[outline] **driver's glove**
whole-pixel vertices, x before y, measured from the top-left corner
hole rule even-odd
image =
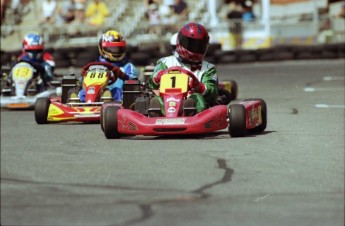
[[[116,78],[119,78],[123,80],[126,80],[126,74],[118,67],[113,67],[111,70],[115,76],[114,78],[113,76],[113,78],[115,82]]]
[[[193,80],[193,78],[189,83],[189,88],[194,92],[195,92],[199,93],[204,94],[205,90],[206,92],[206,88],[205,84],[197,80]]]
[[[158,85],[160,82],[162,75],[168,73],[167,70],[162,70],[158,72],[153,76],[153,82]]]

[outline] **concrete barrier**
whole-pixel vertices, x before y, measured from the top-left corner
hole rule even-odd
[[[209,51],[206,55],[205,60],[215,64],[232,63],[265,62],[270,61],[293,60],[318,59],[330,59],[345,58],[345,43],[339,43],[335,44],[330,44],[310,46],[279,46],[272,48],[252,50],[244,50],[222,51],[219,45],[211,45]],[[63,68],[71,66],[79,68],[88,63],[97,59],[98,55],[98,51],[97,47],[94,46],[90,47],[79,47],[64,49],[56,49],[50,50],[53,54],[55,58],[57,68]],[[166,56],[171,55],[171,50],[165,47],[165,51],[161,51],[157,46],[143,46],[145,47],[128,46],[127,50],[130,61],[139,66],[143,66],[156,63],[159,58]],[[1,66],[11,65],[17,58],[20,54],[22,50],[17,50],[15,51],[1,52]]]

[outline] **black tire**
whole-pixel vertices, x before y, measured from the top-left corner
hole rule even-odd
[[[189,98],[183,100],[183,111],[180,115],[179,113],[179,116],[183,114],[184,111],[184,113],[185,116],[193,116],[197,113],[196,109],[195,102],[193,99]]]
[[[249,99],[244,99],[244,101],[260,101],[262,106],[261,110],[262,124],[259,126],[249,130],[249,132],[255,133],[259,133],[264,131],[266,129],[267,125],[267,106],[266,102],[262,99],[258,98],[247,98]]]
[[[232,80],[230,80],[230,84],[231,88],[230,92],[231,96],[231,100],[236,100],[238,95],[238,83],[237,85],[236,81]]]
[[[242,137],[246,135],[246,113],[244,105],[238,104],[234,104],[229,106],[229,128],[228,126],[229,133],[231,137]]]
[[[148,116],[151,118],[156,117],[160,117],[162,116],[161,107],[158,97],[155,97],[151,98],[148,110]]]
[[[78,97],[79,90],[76,88],[70,88],[68,91],[67,98],[67,102],[71,102],[69,101],[68,101],[72,94],[76,94]]]
[[[104,131],[104,133],[107,139],[121,138],[121,134],[118,131],[118,116],[117,116],[119,108],[121,107],[115,106],[110,106],[105,109],[103,121]]]
[[[218,94],[217,103],[223,105],[227,105],[233,100],[232,95],[229,91],[223,88],[218,88]]]
[[[51,103],[50,99],[46,97],[41,97],[36,100],[35,107],[34,112],[35,110],[35,119],[38,125],[39,124],[47,124],[48,122],[48,113],[49,107]]]
[[[100,125],[103,132],[104,132],[103,117],[103,106],[101,106],[100,113]]]

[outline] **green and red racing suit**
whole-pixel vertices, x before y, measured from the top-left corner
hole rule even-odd
[[[160,71],[165,70],[171,67],[178,66],[182,67],[182,68],[192,72],[198,79],[202,83],[205,85],[205,89],[203,89],[201,93],[197,92],[190,94],[188,98],[192,98],[195,102],[197,111],[198,113],[215,104],[218,94],[217,84],[218,82],[217,71],[214,65],[208,62],[203,61],[198,65],[194,65],[182,63],[180,60],[173,55],[165,57],[158,60],[153,72],[149,80],[149,88],[154,89],[158,89],[160,84],[155,83],[154,78]],[[163,102],[160,97],[161,108],[163,111]]]

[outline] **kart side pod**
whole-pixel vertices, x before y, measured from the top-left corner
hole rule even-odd
[[[263,99],[255,98],[251,98],[249,99],[245,99],[237,104],[233,104],[229,106],[229,133],[231,137],[242,137],[249,133],[259,133],[264,131],[267,125],[267,107],[266,103]]]

